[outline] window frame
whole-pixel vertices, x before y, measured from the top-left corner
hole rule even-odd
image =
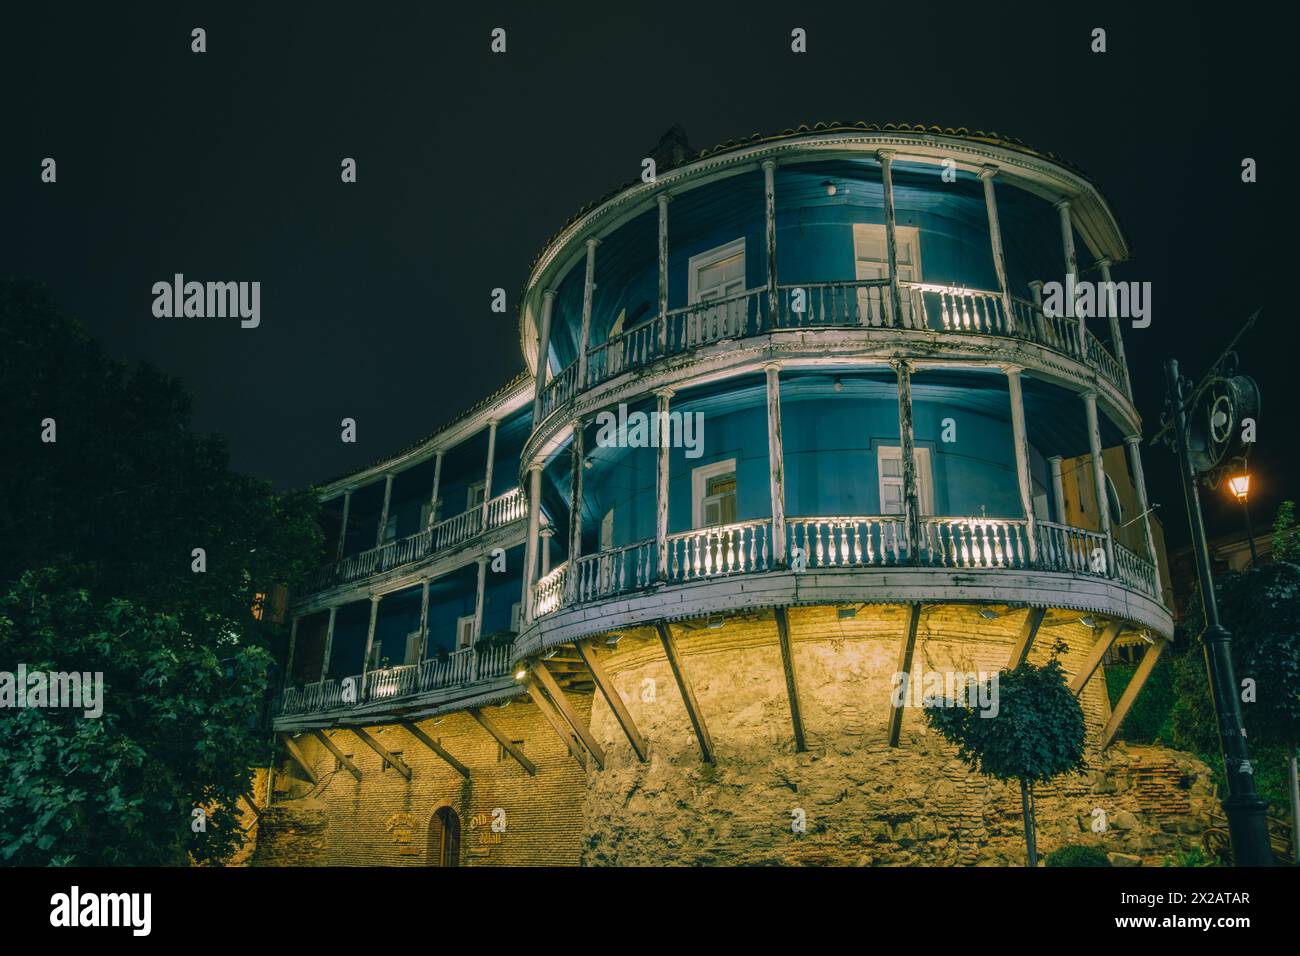
[[[731,474],[736,476],[736,489],[735,493],[737,504],[739,504],[739,485],[735,457],[719,460],[709,464],[698,466],[692,469],[692,526],[695,531],[707,527],[702,523],[708,484],[711,479]]]

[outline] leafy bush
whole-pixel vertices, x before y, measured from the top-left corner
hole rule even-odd
[[[1097,847],[1081,845],[1068,845],[1051,853],[1046,856],[1044,865],[1050,867],[1111,867],[1107,854]]]

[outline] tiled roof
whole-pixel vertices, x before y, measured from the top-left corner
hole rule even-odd
[[[534,379],[532,374],[524,370],[498,389],[462,412],[454,416],[423,437],[390,454],[382,456],[362,466],[356,467],[318,483],[322,485],[329,485],[402,456],[422,446],[438,435],[495,403],[525,381],[530,382]]]

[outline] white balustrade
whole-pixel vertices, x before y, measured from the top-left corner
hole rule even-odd
[[[925,516],[921,520],[921,548],[924,563],[951,568],[1024,568],[1029,566],[1025,520],[1021,519]]]
[[[900,516],[857,516],[853,517],[787,518],[787,560],[793,563],[801,552],[808,568],[884,566],[904,563],[906,556],[905,520]]]
[[[699,529],[672,535],[667,538],[669,581],[676,582],[695,580],[718,575],[764,571],[769,570],[769,521],[765,519]]]

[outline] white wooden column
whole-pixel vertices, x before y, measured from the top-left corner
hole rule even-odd
[[[1157,570],[1157,585],[1159,581],[1158,573],[1159,564],[1151,522],[1151,513],[1145,481],[1144,471],[1139,448],[1141,440],[1140,435],[1131,435],[1124,438],[1128,451],[1130,470],[1138,501],[1138,506],[1141,511],[1145,537],[1149,560]]]
[[[377,622],[377,613],[380,600],[380,596],[372,595],[366,642],[363,656],[362,683],[359,692],[359,700],[364,696],[365,682],[365,676],[368,672]]]
[[[543,578],[547,576],[551,570],[550,557],[550,541],[554,534],[554,528],[548,525],[541,529],[540,534],[540,562],[541,566],[539,578]]]
[[[580,420],[575,420],[572,425],[571,456],[571,481],[569,563],[569,585],[575,585],[577,576],[576,562],[582,552],[582,510],[584,459],[584,423]]]
[[[659,317],[658,344],[660,355],[666,354],[668,347],[668,322],[667,318],[668,304],[668,204],[671,198],[667,192],[662,192],[657,195],[658,213],[658,313]]]
[[[341,529],[337,549],[336,561],[341,561],[344,557],[350,513],[350,505],[352,492],[349,488],[344,494]]]
[[[884,201],[884,208],[887,258],[889,274],[890,297],[894,327],[902,327],[903,317],[897,271],[896,219],[892,179],[892,164],[893,150],[883,149],[876,153],[881,164]]]
[[[489,423],[487,458],[485,472],[484,496],[482,506],[480,532],[488,530],[489,504],[492,497],[492,487],[497,427],[497,421],[492,419]]]
[[[669,519],[670,438],[669,405],[674,391],[665,388],[656,391],[659,438],[656,456],[656,556],[657,580],[663,582],[668,580],[669,568],[669,556],[667,539]]]
[[[440,481],[444,452],[438,449],[435,453],[434,475],[431,493],[429,517],[426,526],[430,528],[437,523],[438,515],[438,502],[440,490]],[[436,546],[436,542],[431,542],[431,546]]]
[[[1037,564],[1037,537],[1032,498],[1032,485],[1030,472],[1029,453],[1020,368],[1009,365],[1006,369],[1010,399],[1014,449],[1020,496],[1026,523],[1026,533],[1029,562],[1032,566]]]
[[[1072,299],[1075,283],[1078,279],[1077,257],[1074,243],[1069,200],[1061,200],[1055,205],[1060,217],[1063,249],[1067,279],[1067,299]],[[1087,361],[1087,336],[1086,315],[1078,315],[1080,358]],[[1066,306],[1071,311],[1074,307],[1072,301],[1067,301]]]
[[[385,476],[385,485],[383,502],[376,534],[375,548],[384,544],[385,532],[388,521],[394,475],[390,473]]]
[[[907,527],[908,562],[914,564],[920,561],[920,520],[915,464],[912,399],[911,394],[911,365],[905,360],[899,360],[893,363],[897,372],[899,396],[900,454],[902,462],[904,509]]]
[[[543,399],[549,373],[549,357],[553,305],[556,294],[555,289],[547,289],[543,293],[538,345],[538,354],[535,378],[535,392],[533,416],[533,426],[535,429],[542,419]]]
[[[329,609],[325,645],[322,662],[320,680],[324,682],[329,672],[329,668],[332,652],[332,645],[334,636],[337,606],[331,606]]]
[[[767,416],[770,497],[772,521],[772,547],[774,567],[783,567],[786,559],[786,541],[784,495],[783,444],[780,401],[779,364],[770,363],[764,366],[766,377]]]
[[[764,178],[764,197],[766,240],[768,316],[767,328],[775,327],[778,305],[775,206],[774,181],[775,161],[768,159],[761,162]],[[744,330],[742,318],[742,335]]]
[[[1031,280],[1028,284],[1035,309],[1041,312],[1042,308],[1042,290],[1045,283],[1041,280]]]
[[[542,464],[534,463],[528,468],[528,521],[523,573],[522,618],[526,621],[531,621],[533,588],[536,578],[537,557],[540,526],[540,507]]]
[[[1057,523],[1066,524],[1066,517],[1062,469],[1063,457],[1058,455],[1047,458],[1051,474],[1051,482],[1053,499],[1051,513]]]
[[[1125,350],[1121,332],[1120,319],[1116,313],[1116,301],[1110,273],[1111,260],[1104,257],[1098,261],[1101,279],[1105,286],[1107,311],[1114,355],[1122,369],[1126,396],[1132,401],[1131,379],[1127,364]]]
[[[482,628],[486,578],[488,560],[487,556],[480,556],[477,560],[477,579],[473,631],[475,643],[482,635]]]
[[[586,242],[586,260],[581,327],[579,336],[576,375],[574,386],[574,394],[586,390],[587,357],[588,343],[590,336],[594,288],[595,252],[600,240],[590,237]]]
[[[989,227],[991,249],[997,278],[1003,302],[1003,308],[1008,330],[1014,330],[1015,321],[1010,298],[1008,281],[993,179],[999,169],[993,165],[984,165],[979,175],[982,181]]]
[[[1107,576],[1114,576],[1115,570],[1108,497],[1106,493],[1105,476],[1095,391],[1087,391],[1083,396],[1087,421],[1092,465],[1099,516],[1099,530],[1105,537],[1105,545],[1107,564]]]
[[[430,579],[426,576],[422,581],[420,620],[419,633],[419,645],[417,651],[417,663],[423,664],[425,658],[428,634],[428,619]]]

